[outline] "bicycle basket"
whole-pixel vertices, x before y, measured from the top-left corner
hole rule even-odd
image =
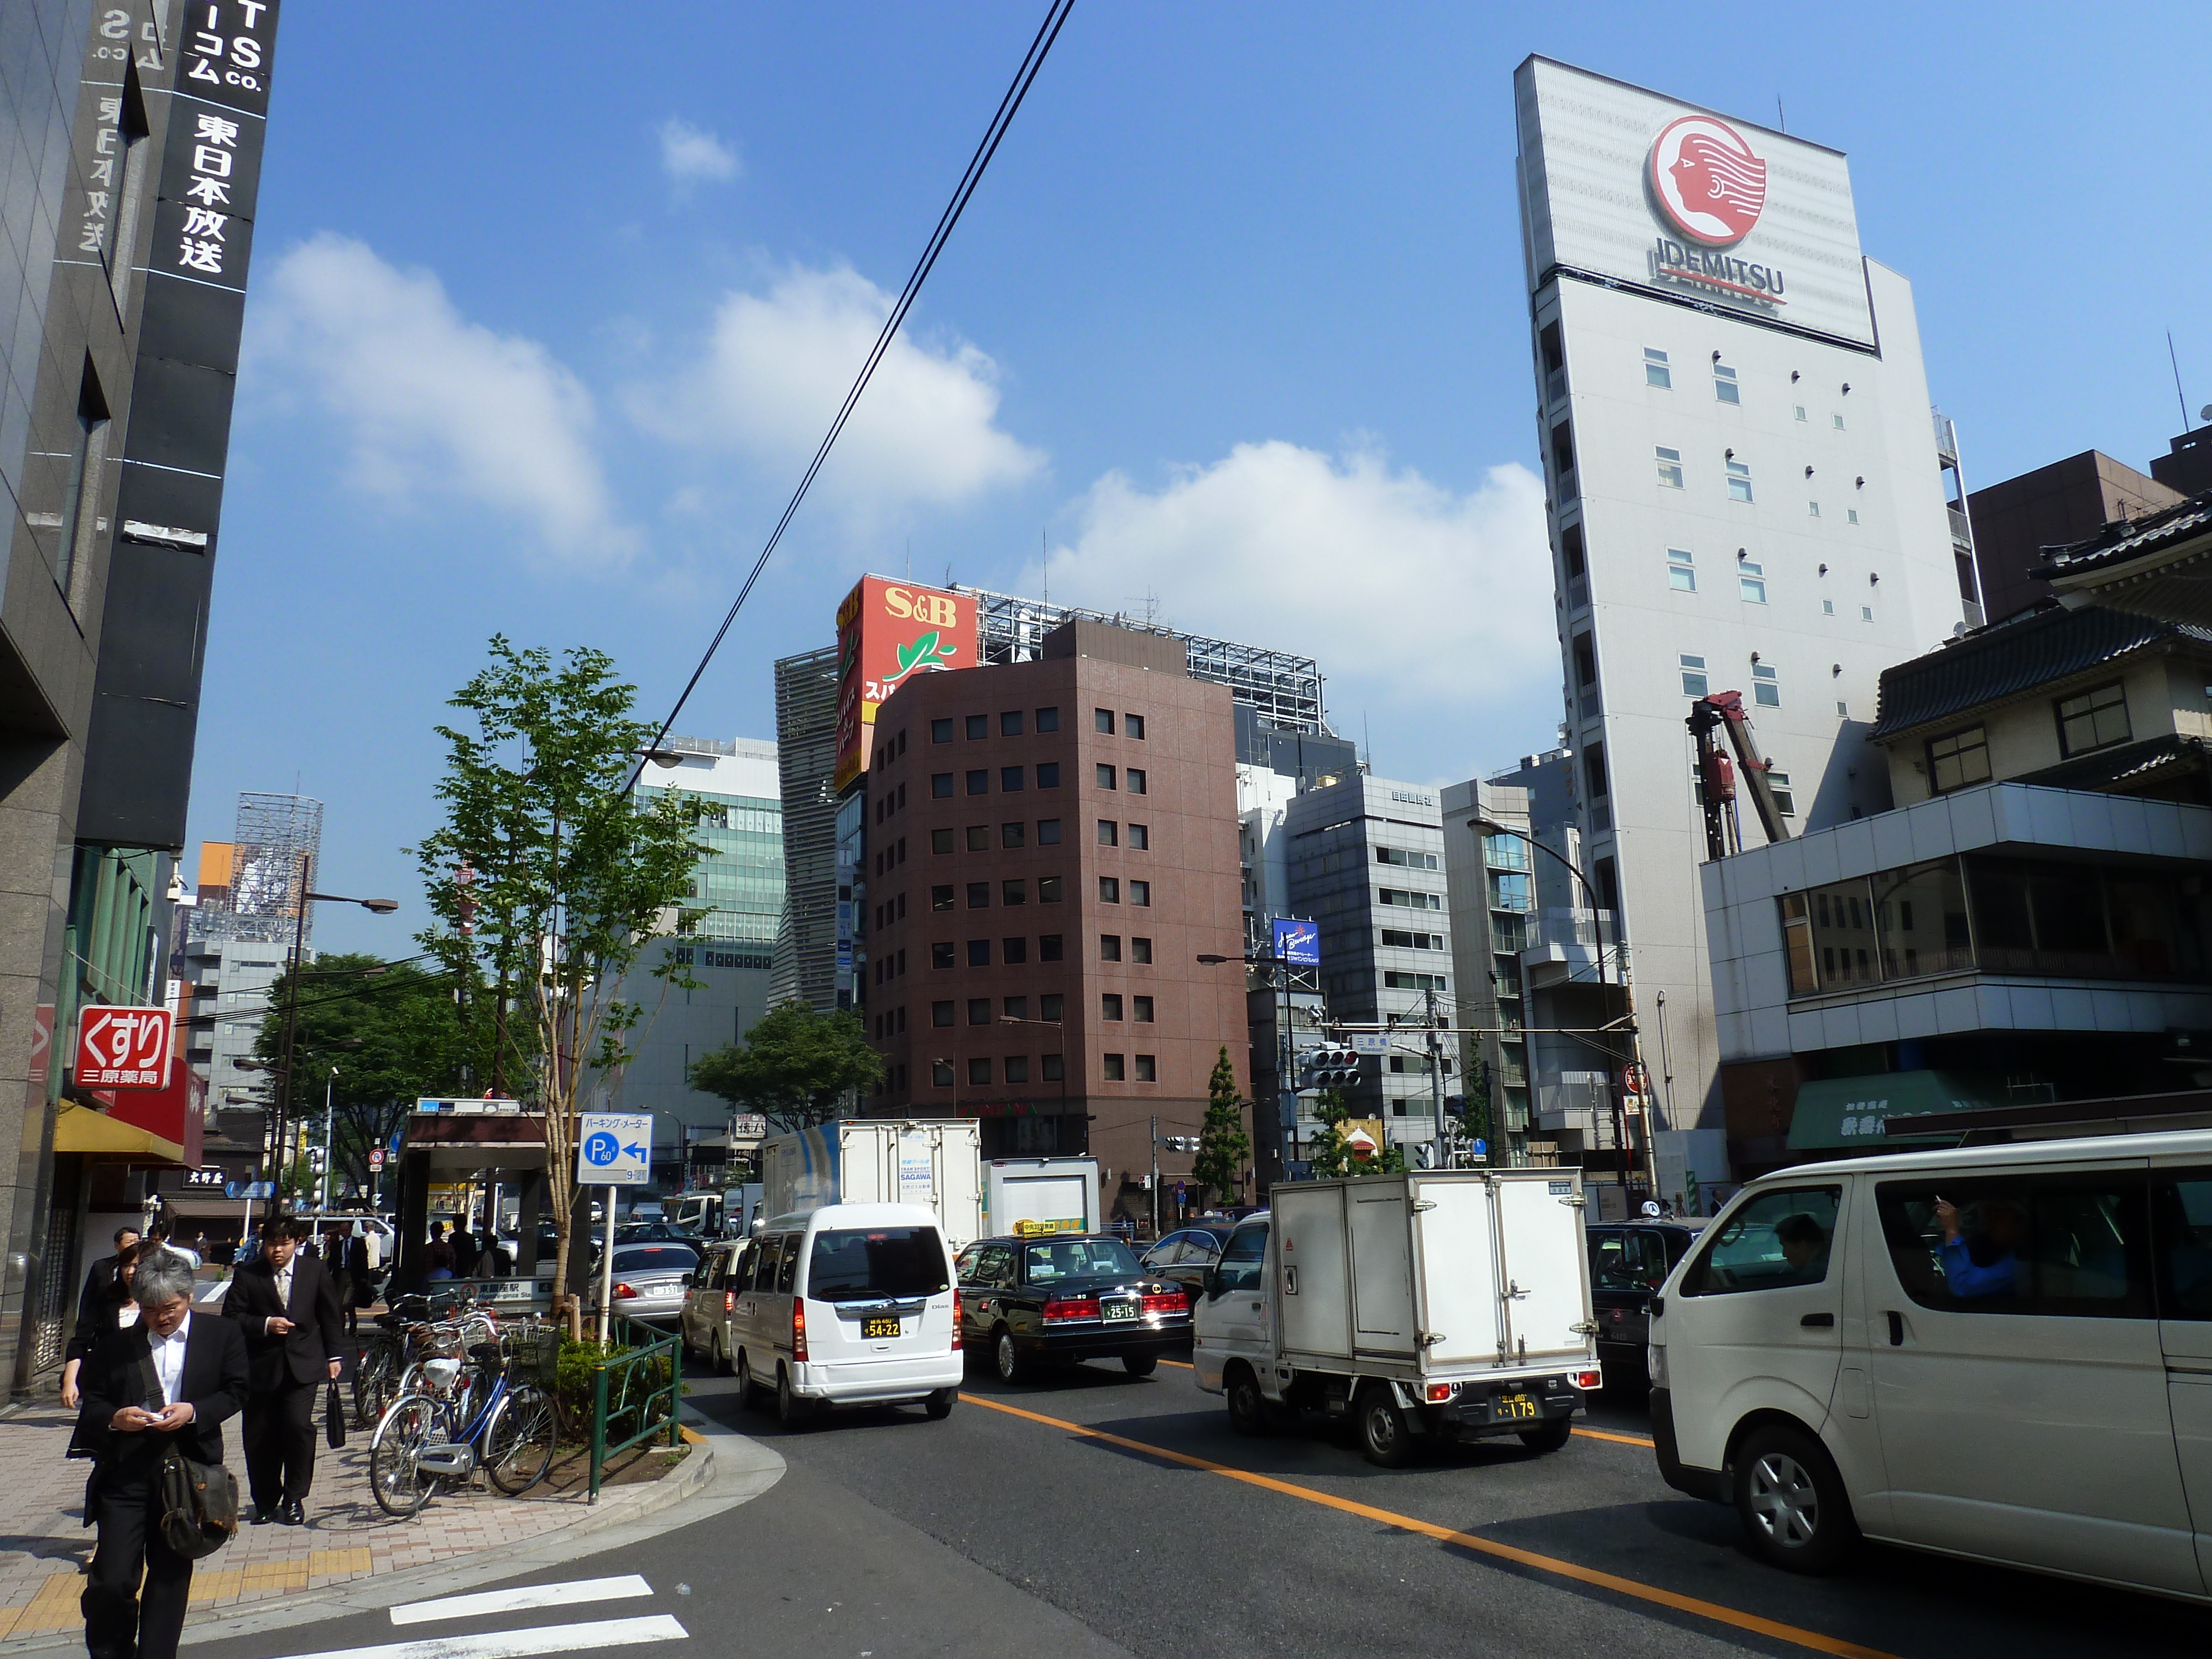
[[[515,1379],[551,1382],[556,1371],[561,1337],[557,1328],[548,1324],[512,1327],[504,1335],[511,1375]]]

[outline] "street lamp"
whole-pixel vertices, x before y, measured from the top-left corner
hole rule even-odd
[[[386,897],[362,898],[319,893],[307,890],[312,854],[301,853],[299,874],[300,898],[295,909],[295,930],[287,981],[287,1004],[279,1072],[274,1143],[281,1158],[285,1127],[292,1103],[294,1061],[296,1035],[299,981],[303,964],[305,922],[307,905],[314,901],[356,904],[375,915],[390,915],[398,908],[398,901]],[[279,1172],[270,1170],[272,1205]]]

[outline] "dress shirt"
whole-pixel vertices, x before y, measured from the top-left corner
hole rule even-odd
[[[148,1340],[165,1406],[178,1403],[191,1316],[188,1311],[173,1333],[165,1338],[148,1328]]]
[[[274,1279],[282,1316],[289,1317],[289,1310],[294,1275],[297,1263],[296,1253],[288,1264],[275,1273]]]

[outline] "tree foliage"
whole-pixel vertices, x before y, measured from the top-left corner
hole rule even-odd
[[[1223,1046],[1209,1079],[1209,1104],[1202,1125],[1193,1173],[1199,1188],[1201,1209],[1209,1194],[1227,1195],[1242,1191],[1242,1177],[1251,1143],[1243,1124],[1245,1103],[1239,1096],[1227,1048]]]
[[[797,1130],[833,1119],[848,1092],[868,1093],[883,1079],[883,1061],[868,1045],[866,1030],[858,1016],[846,1010],[823,1015],[800,1003],[787,1002],[763,1017],[741,1041],[706,1053],[692,1064],[688,1075],[694,1088],[720,1097],[738,1110],[761,1114],[781,1130]]]
[[[435,921],[419,939],[476,997],[469,1024],[489,1030],[495,1080],[544,1112],[552,1215],[557,1231],[556,1284],[566,1286],[578,1119],[599,1086],[628,1061],[644,1006],[623,996],[623,981],[654,937],[688,930],[702,911],[684,908],[703,846],[694,838],[696,810],[673,792],[641,798],[629,781],[654,728],[634,715],[635,688],[616,678],[611,658],[591,647],[571,647],[556,663],[544,648],[520,648],[496,635],[489,643],[489,663],[450,700],[474,727],[438,726],[449,753],[437,792],[446,821],[415,849]],[[647,979],[694,988],[675,952],[658,951]]]
[[[1362,1160],[1355,1155],[1343,1127],[1352,1119],[1352,1111],[1340,1092],[1329,1090],[1319,1096],[1316,1115],[1325,1127],[1325,1133],[1314,1140],[1311,1158],[1315,1177],[1323,1179],[1352,1176],[1401,1173],[1407,1169],[1402,1149],[1389,1144],[1386,1137],[1370,1157]]]

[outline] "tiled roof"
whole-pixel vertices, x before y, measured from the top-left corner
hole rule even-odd
[[[2046,561],[2027,574],[2044,579],[2078,574],[2097,568],[2115,565],[2212,532],[2212,492],[2206,492],[2161,512],[2133,520],[2110,524],[2096,537],[2063,547],[2047,549]]]
[[[2212,645],[2212,630],[2090,605],[2078,610],[2055,609],[2021,616],[1990,627],[1948,646],[1886,670],[1881,678],[1877,718],[1869,736],[1877,739],[2008,698],[2172,640]]]
[[[2136,786],[2167,781],[2185,775],[2203,775],[2207,770],[2207,742],[2202,738],[2171,732],[2082,756],[2017,779],[2019,782],[2056,788],[2126,793],[2137,793]]]

